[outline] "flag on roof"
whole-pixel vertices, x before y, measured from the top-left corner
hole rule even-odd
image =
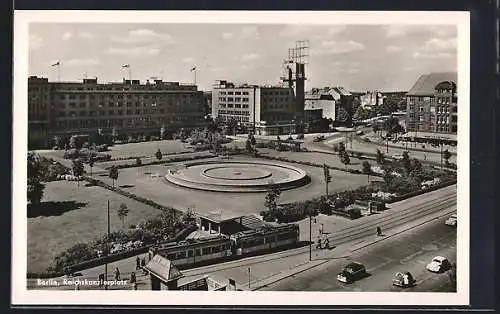
[[[60,64],[60,62],[58,61],[54,63],[50,66],[59,66]]]
[[[130,64],[126,64],[122,65],[122,68],[129,68],[130,66]]]

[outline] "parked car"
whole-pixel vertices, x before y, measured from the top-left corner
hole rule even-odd
[[[352,262],[345,266],[341,272],[337,274],[337,280],[341,282],[347,283],[351,283],[362,277],[366,274],[366,269],[364,265],[360,263],[356,262]]]
[[[416,281],[415,279],[410,272],[406,271],[404,272],[397,272],[394,277],[393,280],[393,285],[396,286],[400,287],[405,288],[411,287],[415,285]]]
[[[322,134],[321,136],[318,136],[313,139],[313,142],[320,142],[325,140],[325,138]]]
[[[456,227],[457,225],[457,214],[454,214],[450,216],[445,222],[446,225]]]
[[[398,161],[403,159],[403,155],[399,154],[396,154],[391,156],[393,159],[398,160]]]
[[[356,135],[363,135],[364,134],[363,130],[358,130],[356,133]]]
[[[450,269],[451,265],[448,259],[444,257],[440,256],[435,256],[429,264],[427,264],[426,269],[432,272],[438,273],[446,271]]]

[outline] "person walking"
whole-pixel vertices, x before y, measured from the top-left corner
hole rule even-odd
[[[120,272],[118,267],[116,267],[115,270],[115,280],[120,280]]]
[[[381,229],[378,225],[376,231],[377,231],[377,235],[380,236],[382,235],[382,233]]]
[[[136,258],[136,270],[140,269],[141,267],[140,263],[140,259],[138,255]]]
[[[147,271],[145,270],[146,262],[144,257],[141,261],[141,267],[143,271],[143,275],[147,275]]]
[[[133,290],[137,290],[137,284],[135,272],[132,272],[130,278],[130,283],[132,284],[133,288]]]

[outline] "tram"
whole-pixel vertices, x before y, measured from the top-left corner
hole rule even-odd
[[[188,268],[196,264],[207,263],[226,260],[247,255],[253,255],[279,248],[293,246],[299,242],[299,225],[291,224],[287,225],[274,227],[265,227],[258,229],[239,232],[230,236],[221,235],[213,238],[191,240],[161,244],[151,249],[152,254],[161,254],[174,263],[178,268]]]

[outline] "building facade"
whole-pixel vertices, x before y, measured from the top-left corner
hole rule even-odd
[[[160,128],[164,127],[167,132],[181,128],[199,127],[203,124],[205,112],[205,99],[202,91],[198,91],[196,85],[184,85],[177,82],[165,82],[161,80],[157,80],[143,84],[138,80],[125,80],[120,83],[98,83],[96,79],[85,79],[81,82],[49,82],[47,78],[29,77],[28,82],[28,112],[29,135],[32,140],[62,135],[85,134],[100,131],[104,133],[110,133],[113,128],[120,134],[146,134],[153,135],[160,132]]]
[[[322,89],[314,88],[305,95],[305,111],[313,111],[321,108],[323,112],[323,118],[331,119],[334,121],[338,120],[339,114],[339,110],[343,109],[352,116],[354,96],[343,87],[326,87]]]
[[[423,75],[420,77],[410,91],[406,94],[407,100],[406,126],[408,132],[424,132],[446,134],[457,134],[457,98],[457,72],[446,73],[434,73]]]
[[[226,122],[233,119],[250,129],[254,129],[256,134],[263,135],[271,135],[286,134],[295,132],[295,100],[293,88],[250,85],[241,85],[237,86],[230,82],[224,81],[220,81],[213,87],[212,96],[212,117],[221,119]]]

